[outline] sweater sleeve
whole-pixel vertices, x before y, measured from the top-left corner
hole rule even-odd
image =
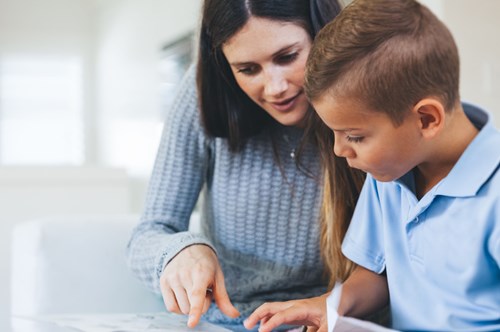
[[[134,229],[127,247],[127,263],[134,274],[149,288],[160,294],[159,279],[164,267],[177,253],[188,246],[195,244],[205,244],[213,247],[207,239],[200,234],[189,232],[189,219],[206,178],[210,163],[210,141],[206,136],[200,124],[195,81],[195,69],[193,65],[188,71],[182,82],[177,96],[167,116],[160,144],[152,174],[150,180],[143,214],[139,223]]]

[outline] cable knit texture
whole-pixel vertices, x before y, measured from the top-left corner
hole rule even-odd
[[[321,294],[326,290],[322,264],[319,253],[319,211],[321,200],[321,185],[318,180],[307,176],[297,168],[291,155],[302,134],[300,129],[288,127],[278,127],[276,142],[283,169],[283,174],[273,156],[272,144],[269,135],[262,134],[248,140],[241,152],[230,153],[226,139],[208,137],[201,128],[195,82],[195,71],[193,66],[184,78],[178,96],[167,118],[156,161],[149,185],[144,212],[138,225],[134,230],[127,251],[129,266],[141,281],[155,292],[160,293],[159,279],[164,266],[182,249],[193,244],[207,244],[215,250],[223,270],[228,293],[233,303],[242,314],[238,319],[231,319],[225,316],[213,304],[203,319],[229,327],[232,331],[243,330],[242,321],[258,306],[266,301],[279,301],[308,297]],[[189,218],[203,186],[207,186],[202,206],[202,234],[188,232]],[[310,146],[303,152],[302,163],[312,174],[320,174],[318,154],[316,148]]]

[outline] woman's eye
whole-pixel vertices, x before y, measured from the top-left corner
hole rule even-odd
[[[361,142],[364,138],[365,137],[359,136],[346,136],[346,140],[349,142],[357,143]]]
[[[288,54],[286,54],[281,56],[277,59],[278,61],[278,63],[285,64],[291,63],[292,62],[298,57],[298,53],[296,52]]]
[[[237,72],[246,75],[253,75],[257,73],[257,68],[256,68],[253,66],[248,66],[250,67],[246,67],[238,68]]]

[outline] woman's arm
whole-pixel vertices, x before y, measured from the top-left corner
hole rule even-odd
[[[215,250],[208,240],[202,235],[188,231],[190,217],[210,168],[210,141],[205,135],[200,123],[196,90],[194,66],[188,72],[181,85],[176,99],[167,117],[149,186],[144,211],[140,223],[134,230],[128,246],[128,263],[131,269],[141,281],[154,291],[162,294],[165,305],[168,311],[190,315],[188,326],[193,327],[197,324],[202,313],[206,311],[212,300],[216,302],[222,312],[232,317],[238,316],[238,312],[232,305],[225,289],[224,280]]]
[[[206,177],[208,163],[207,159],[209,154],[204,143],[204,134],[199,123],[194,67],[192,67],[185,76],[175,100],[165,119],[164,127],[153,170],[150,179],[144,208],[140,223],[134,229],[127,248],[127,258],[128,264],[133,273],[147,286],[155,292],[160,293],[159,279],[165,265],[183,249],[194,244],[211,244],[201,235],[188,232],[190,216],[193,210]]]

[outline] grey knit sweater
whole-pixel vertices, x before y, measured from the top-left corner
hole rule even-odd
[[[280,301],[315,296],[326,291],[323,269],[319,253],[319,225],[318,221],[322,187],[318,180],[307,176],[297,168],[291,155],[302,134],[301,129],[279,126],[276,141],[283,172],[273,156],[273,150],[270,135],[263,134],[249,139],[240,153],[230,153],[226,139],[207,137],[200,124],[195,83],[195,69],[191,68],[184,79],[173,107],[167,118],[156,161],[149,185],[144,212],[138,225],[134,230],[127,251],[129,266],[141,281],[154,291],[159,293],[159,279],[164,266],[182,249],[193,244],[207,244],[216,250],[224,275],[226,287],[231,300],[242,314],[238,319],[228,319],[213,304],[204,317],[208,321],[229,327],[232,331],[243,330],[242,322],[254,309],[265,301]],[[201,190],[206,185],[202,208],[202,234],[188,232],[189,219]],[[320,174],[319,157],[316,149],[310,145],[303,154],[302,164],[315,175]]]

